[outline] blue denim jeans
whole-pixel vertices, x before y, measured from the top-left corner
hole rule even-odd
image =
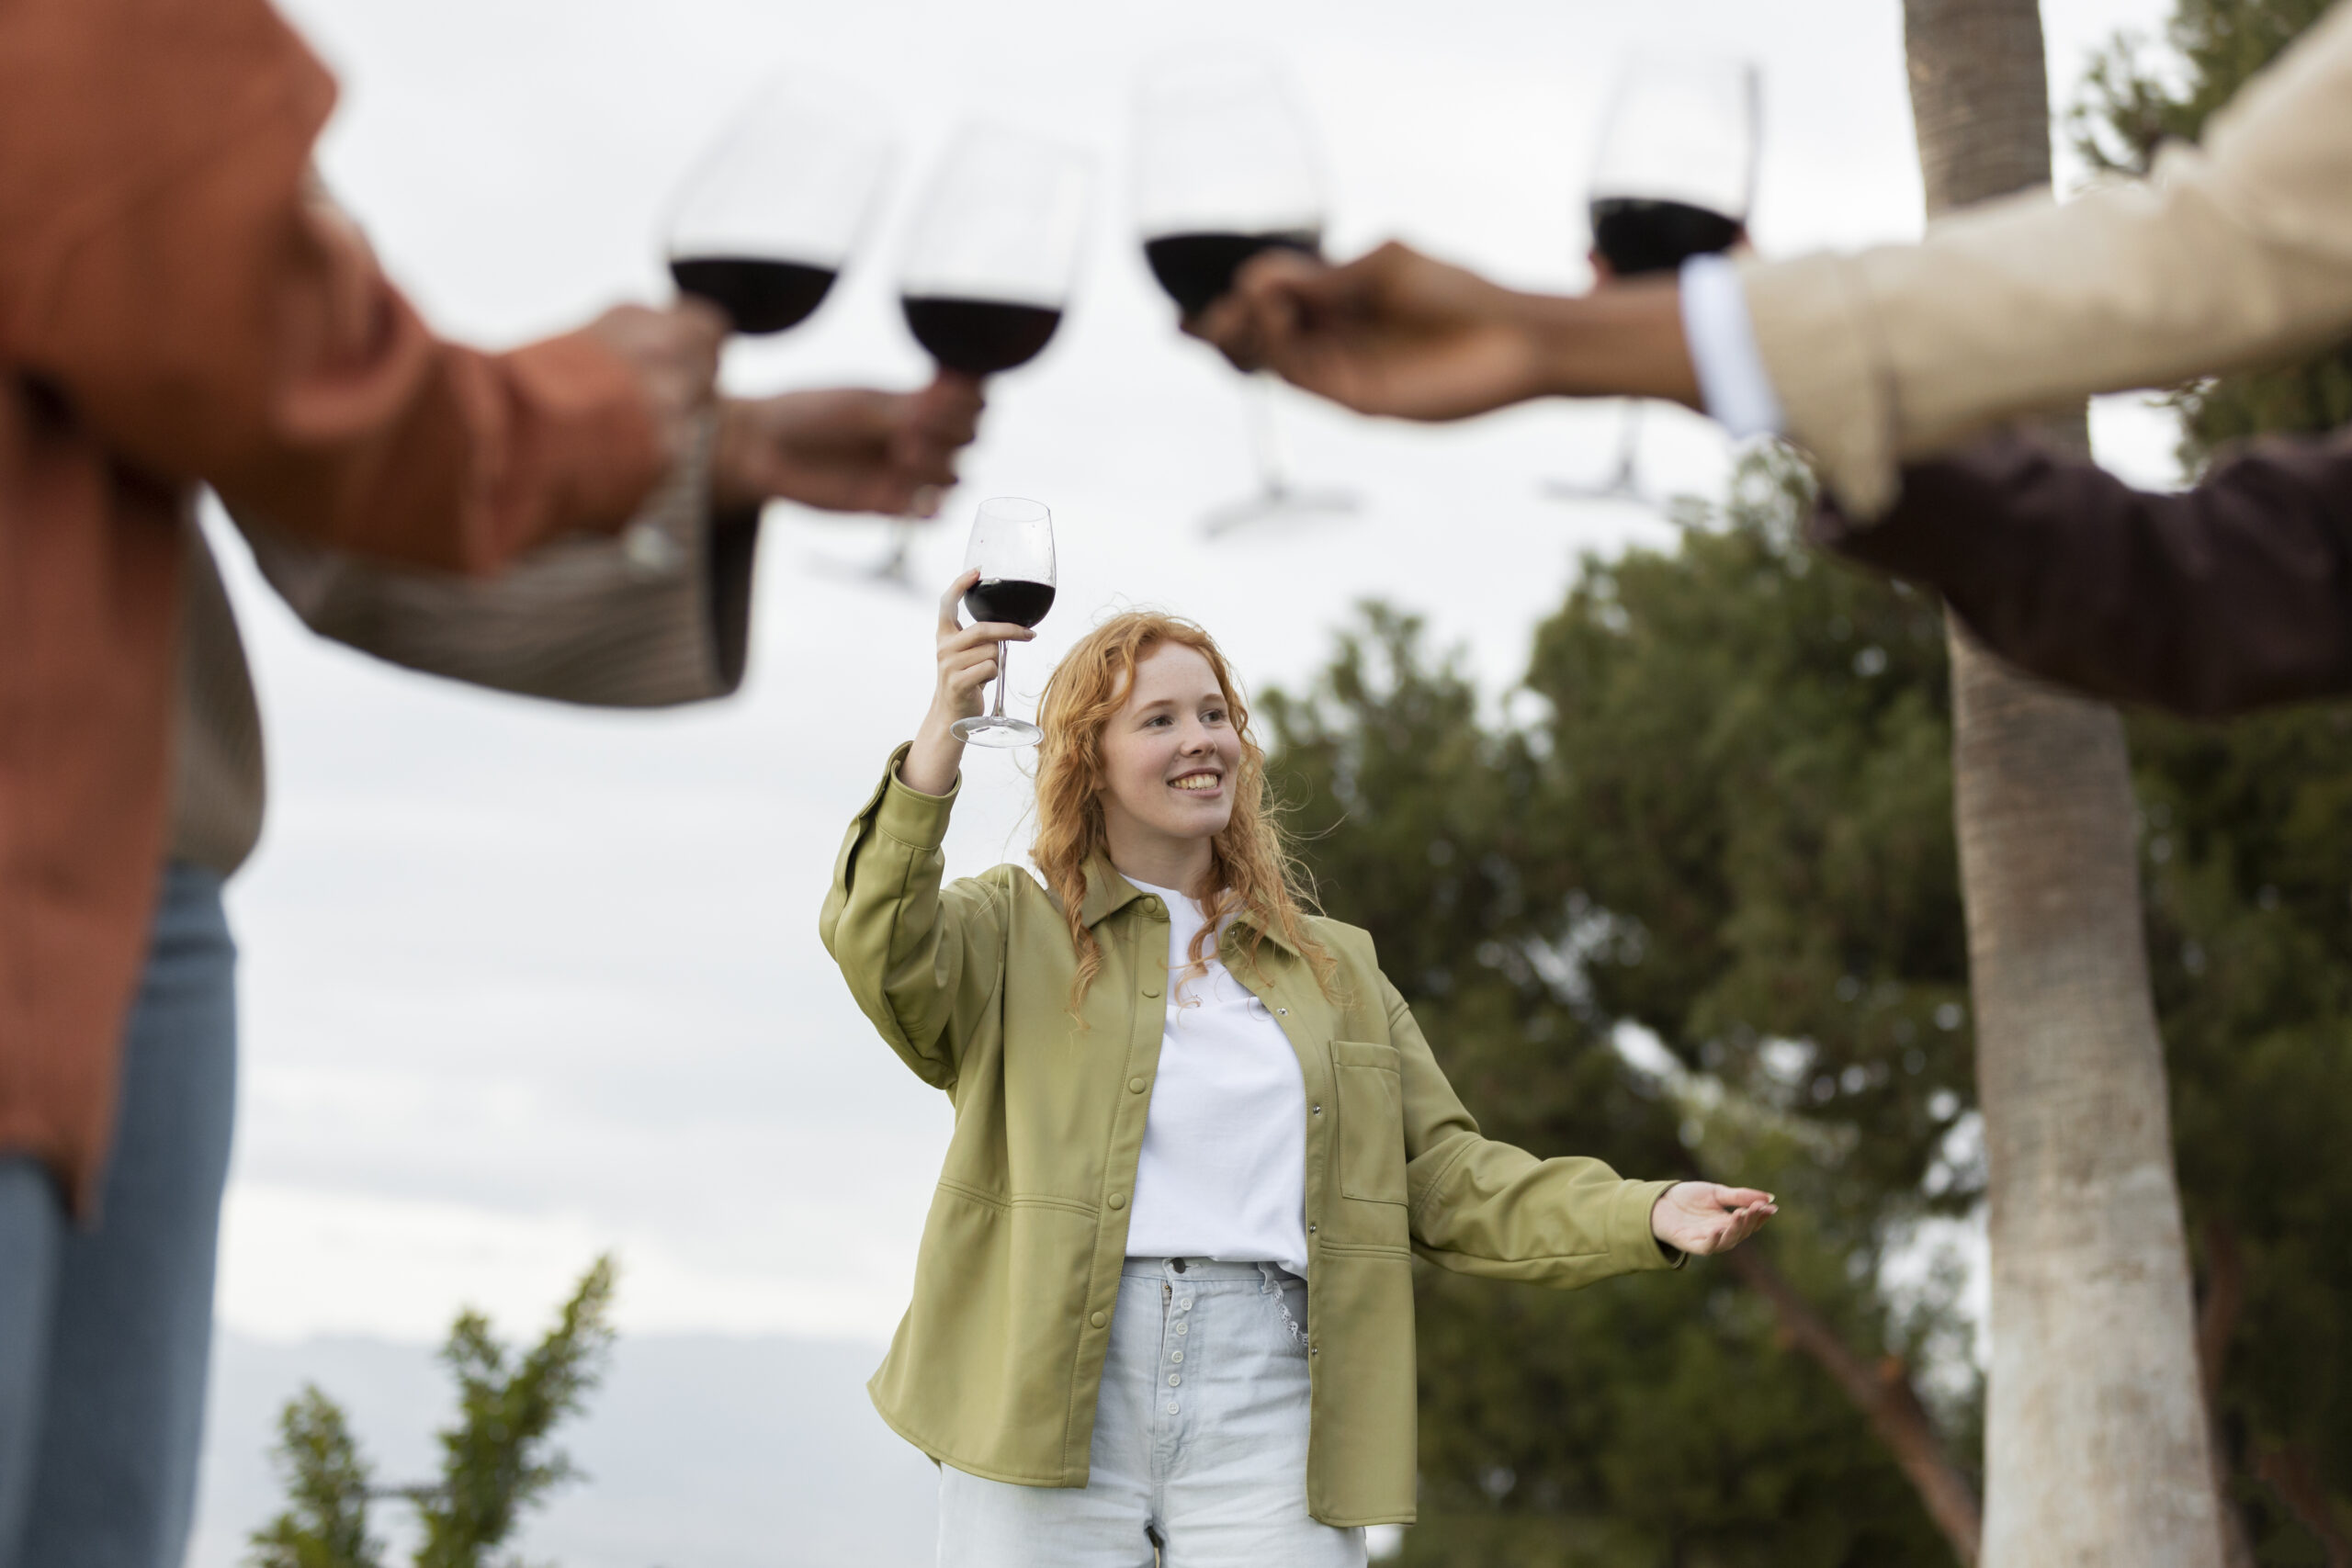
[[[209,872],[175,863],[166,871],[145,970],[127,1030],[117,1126],[96,1228],[75,1227],[46,1168],[31,1157],[0,1155],[0,1568],[179,1568],[190,1527],[208,1371],[218,1223],[232,1128],[235,1055],[234,951],[222,909],[220,878]]]
[[[1130,1258],[1123,1274],[1098,1401],[1087,1485],[1084,1489],[1018,1486],[942,1467],[939,1563],[946,1568],[1153,1568],[1155,1545],[1166,1568],[1363,1568],[1364,1531],[1320,1525],[1307,1514],[1306,1489],[1310,1389],[1305,1344],[1306,1285],[1273,1265]]]

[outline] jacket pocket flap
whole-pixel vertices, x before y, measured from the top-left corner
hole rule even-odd
[[[1340,1041],[1335,1040],[1330,1043],[1334,1064],[1339,1066],[1374,1067],[1401,1074],[1401,1056],[1396,1046],[1381,1043]]]

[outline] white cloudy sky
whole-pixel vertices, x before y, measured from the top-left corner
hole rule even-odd
[[[930,606],[854,577],[882,547],[875,526],[777,513],[766,532],[752,679],[733,704],[662,716],[590,715],[492,696],[394,671],[307,637],[229,551],[270,728],[276,803],[264,848],[231,897],[245,952],[243,1100],[220,1289],[224,1321],[251,1334],[436,1336],[461,1301],[534,1319],[598,1248],[622,1252],[626,1327],[886,1334],[900,1305],[948,1113],[871,1038],[814,938],[815,915],[841,828],[925,698]],[[1197,0],[1180,8],[1070,0],[299,0],[291,8],[347,85],[322,156],[331,178],[436,322],[488,343],[559,330],[610,300],[661,289],[652,229],[672,184],[744,90],[781,62],[806,60],[870,82],[905,131],[899,196],[967,113],[1041,124],[1093,150],[1101,180],[1084,292],[1046,357],[1001,384],[947,523],[918,547],[926,582],[952,572],[975,497],[1027,493],[1055,507],[1063,560],[1061,605],[1013,669],[1024,690],[1103,605],[1151,601],[1206,621],[1259,685],[1309,674],[1354,600],[1383,593],[1422,611],[1497,689],[1516,674],[1532,621],[1557,601],[1577,552],[1663,534],[1637,509],[1541,500],[1539,479],[1605,471],[1617,417],[1610,408],[1540,408],[1445,432],[1363,423],[1293,400],[1281,414],[1299,469],[1363,492],[1358,517],[1204,543],[1194,521],[1250,480],[1238,383],[1173,331],[1124,222],[1125,101],[1137,64],[1166,46],[1246,40],[1290,61],[1324,140],[1340,252],[1396,233],[1531,286],[1581,282],[1578,185],[1601,92],[1629,47],[1698,39],[1763,62],[1768,144],[1755,234],[1768,252],[1915,233],[1918,198],[1894,0]],[[740,388],[921,379],[888,288],[903,205],[811,325],[729,364]],[[958,873],[1020,852],[1023,783],[1011,759],[976,756],[949,855]],[[2111,28],[2155,21],[2161,0],[2047,0],[2061,84]],[[1702,421],[1661,413],[1649,422],[1652,478],[1705,490],[1725,454]],[[2168,437],[2154,415],[2110,406],[2098,434],[2118,466],[2161,479]]]

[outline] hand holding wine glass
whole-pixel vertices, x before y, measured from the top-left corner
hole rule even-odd
[[[982,503],[974,522],[964,569],[940,601],[937,634],[938,677],[930,708],[900,770],[901,782],[925,794],[944,794],[953,784],[967,741],[998,748],[1035,745],[1043,734],[1035,726],[1004,715],[1009,642],[1029,640],[1056,596],[1056,570],[1050,513],[1041,503],[1019,498],[994,498]],[[983,714],[980,691],[991,678],[998,682],[993,710]],[[958,604],[975,617],[971,626],[958,624]]]
[[[787,392],[763,399],[723,400],[712,463],[712,504],[721,511],[741,509],[776,496],[824,510],[929,517],[936,513],[942,492],[956,481],[956,457],[975,436],[983,401],[979,385],[967,378],[948,376],[914,393],[842,388]]]
[[[964,606],[979,625],[1032,628],[1049,610],[1056,595],[1056,559],[1050,513],[1042,503],[1022,498],[1001,497],[983,502],[976,516],[966,556],[967,572],[977,574],[964,594]],[[963,716],[951,727],[957,739],[996,748],[1034,746],[1042,739],[1042,732],[1035,724],[1007,716],[1003,708],[1009,684],[1009,661],[1001,647],[996,659],[998,678],[993,709],[988,714]]]
[[[1187,329],[1215,344],[1240,368],[1271,368],[1296,385],[1362,412],[1427,421],[1464,419],[1551,391],[1544,349],[1548,303],[1540,297],[1509,289],[1392,241],[1349,264],[1333,266],[1291,252],[1272,251],[1246,264],[1231,294],[1187,322]]]
[[[901,271],[901,307],[910,332],[938,365],[940,379],[972,381],[1026,364],[1044,350],[1058,328],[1074,279],[1083,237],[1089,170],[1083,156],[1057,141],[1007,127],[969,123],[960,128],[922,197]],[[910,528],[898,527],[890,553],[872,575],[906,585]]]
[[[1630,65],[1621,80],[1608,117],[1589,193],[1592,263],[1599,288],[1633,277],[1674,273],[1691,256],[1723,252],[1744,240],[1756,172],[1758,109],[1757,73],[1747,62],[1690,52],[1644,54]],[[1629,400],[1622,416],[1616,465],[1609,479],[1599,486],[1554,479],[1544,488],[1557,499],[1645,498],[1638,473],[1642,404]]]
[[[695,440],[698,423],[715,397],[724,323],[717,311],[697,301],[683,300],[667,310],[630,303],[606,310],[582,331],[624,362],[634,375],[654,420],[664,450],[673,463],[684,457]]]
[[[899,771],[900,781],[924,795],[945,795],[955,786],[966,742],[954,732],[956,725],[985,711],[987,684],[998,677],[1003,643],[1035,638],[1034,630],[1005,623],[962,624],[958,612],[966,594],[980,580],[978,569],[966,569],[950,584],[939,601],[936,634],[936,681],[930,705]]]
[[[1229,293],[1240,268],[1265,252],[1320,258],[1326,209],[1306,119],[1283,73],[1271,62],[1243,55],[1180,60],[1148,72],[1138,88],[1136,115],[1136,210],[1148,265],[1188,329]],[[1204,521],[1209,534],[1287,513],[1353,511],[1357,499],[1343,491],[1298,489],[1291,484],[1283,464],[1269,386],[1260,380],[1250,387],[1250,434],[1260,479],[1256,494],[1216,508]]]

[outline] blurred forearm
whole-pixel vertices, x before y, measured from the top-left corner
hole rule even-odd
[[[2193,490],[2174,495],[2137,491],[2086,459],[2064,457],[2014,434],[1986,440],[1955,457],[1906,467],[1897,504],[1872,524],[1857,524],[1826,501],[1812,524],[1815,541],[1848,558],[1933,587],[1991,650],[2027,671],[2091,694],[2211,718],[2267,705],[2352,691],[2352,434],[2320,442],[2270,444],[2218,468]]]
[[[705,437],[619,534],[575,535],[537,547],[492,579],[387,565],[241,522],[264,575],[313,631],[401,666],[516,694],[601,706],[667,706],[729,694],[741,682],[748,649],[750,587],[758,525],[756,510],[718,515],[707,502],[708,439]]]

